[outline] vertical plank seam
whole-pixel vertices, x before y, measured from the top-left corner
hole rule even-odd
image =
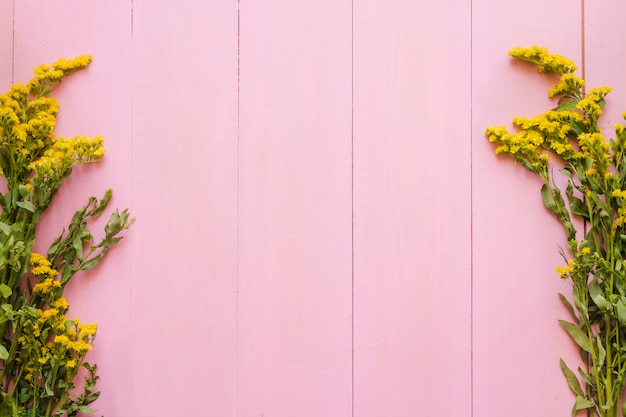
[[[12,47],[11,56],[11,84],[15,84],[15,0],[13,0],[12,3],[12,42],[11,49]]]
[[[355,310],[354,305],[355,285],[355,266],[354,223],[354,0],[351,0],[351,98],[351,187],[351,417],[354,417],[355,409],[355,349],[354,326],[355,321],[354,316]]]
[[[470,64],[470,127],[470,147],[469,151],[470,155],[470,229],[470,321],[470,416],[474,417],[474,402],[475,398],[474,389],[474,212],[473,193],[474,177],[473,162],[474,158],[473,153],[474,132],[473,99],[473,57],[473,0],[470,0]]]
[[[133,179],[135,153],[134,144],[134,120],[135,114],[134,110],[135,102],[135,97],[134,78],[136,61],[134,52],[134,0],[130,0],[130,65],[130,124],[129,128],[130,144],[130,206],[133,211],[135,209]],[[128,308],[129,314],[130,330],[134,327],[133,291],[134,287],[135,263],[131,261],[129,266],[130,270],[130,274],[128,287],[129,291],[129,303]],[[131,256],[135,254],[135,240],[131,231],[129,244]],[[131,401],[130,409],[134,412],[135,401]],[[130,376],[133,380],[136,376],[130,371]],[[131,338],[132,340],[132,331]]]
[[[586,77],[585,48],[585,1],[581,0],[581,71],[582,79],[586,81]],[[585,88],[583,85],[583,92],[585,92]]]
[[[240,310],[239,299],[240,269],[240,37],[241,21],[240,17],[241,11],[241,1],[237,0],[237,138],[236,149],[237,147],[236,162],[236,177],[237,187],[236,208],[237,212],[236,217],[236,248],[237,252],[236,259],[236,301],[235,346],[235,397],[234,402],[235,416],[238,416],[239,396],[239,379],[240,375],[239,370],[239,314]]]

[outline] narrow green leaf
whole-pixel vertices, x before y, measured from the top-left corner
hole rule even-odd
[[[606,357],[606,351],[602,343],[601,338],[597,337],[599,338],[596,338],[596,344],[598,351],[598,362],[597,367],[601,369],[604,364],[605,359]]]
[[[611,306],[604,297],[603,291],[596,279],[595,278],[588,284],[589,293],[594,303],[599,307],[601,311],[610,311],[612,310]]]
[[[105,255],[107,251],[108,250],[103,250],[102,252],[90,259],[86,261],[79,266],[78,270],[87,270],[93,268],[98,265]]]
[[[626,298],[622,297],[622,298],[618,300],[615,304],[615,311],[618,321],[621,325],[626,325]]]
[[[16,204],[18,207],[23,208],[23,209],[33,213],[35,212],[35,208],[33,204],[29,201],[17,201]]]
[[[567,331],[571,338],[586,352],[591,353],[592,351],[592,347],[586,334],[581,328],[571,323],[567,322],[563,320],[559,320],[559,322],[563,328]]]
[[[72,246],[74,249],[76,254],[76,258],[80,261],[84,260],[83,259],[83,242],[81,239],[80,235],[76,235],[78,236],[75,236],[72,242]]]
[[[572,101],[567,101],[559,105],[559,106],[555,109],[560,111],[565,110],[574,110],[579,102],[579,100],[570,100]]]
[[[575,313],[574,309],[572,305],[563,294],[559,293],[558,294],[558,295],[561,301],[567,309],[571,316],[576,322],[578,319]]]
[[[0,293],[2,296],[5,299],[10,297],[12,293],[12,289],[8,286],[5,284],[0,284]]]
[[[584,396],[577,395],[576,401],[574,406],[577,411],[594,407],[594,403],[589,400],[583,397]]]
[[[574,373],[570,370],[562,359],[560,359],[560,364],[562,371],[566,378],[569,386],[573,393],[579,396],[584,396],[583,392],[578,379]]]
[[[586,219],[589,219],[589,215],[587,207],[583,201],[574,196],[570,196],[572,197],[568,197],[572,214],[579,216]]]
[[[5,235],[9,235],[11,232],[11,227],[7,224],[3,222],[0,222],[0,229]]]
[[[548,210],[554,214],[558,213],[557,212],[557,205],[554,199],[554,197],[551,191],[546,184],[543,184],[542,188],[541,189],[541,195],[545,206]]]
[[[103,197],[98,203],[94,209],[88,214],[93,217],[98,217],[106,208],[112,196],[112,189],[108,189]]]
[[[0,343],[0,360],[5,360],[9,357],[9,353],[7,349],[2,345]]]
[[[579,368],[577,370],[582,380],[590,387],[595,387],[595,383],[591,377],[586,373],[583,371],[581,367],[577,367]]]

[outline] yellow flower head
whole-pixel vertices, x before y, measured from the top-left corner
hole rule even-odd
[[[60,310],[66,311],[69,307],[69,305],[67,301],[64,297],[61,297],[55,301],[54,306],[56,308]]]
[[[573,61],[560,55],[549,53],[545,47],[533,46],[528,48],[518,47],[514,48],[509,51],[509,55],[518,59],[535,64],[541,73],[553,73],[560,74],[573,73],[577,68]]]
[[[553,97],[565,95],[573,95],[581,92],[585,85],[584,80],[572,73],[566,73],[561,76],[560,81],[553,87],[549,91],[549,97]]]

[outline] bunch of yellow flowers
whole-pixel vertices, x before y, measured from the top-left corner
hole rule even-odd
[[[580,350],[583,363],[576,376],[561,359],[561,368],[576,399],[571,415],[585,410],[588,416],[618,417],[620,408],[622,415],[626,415],[626,402],[622,402],[626,379],[626,241],[626,128],[623,124],[615,124],[615,139],[608,139],[598,124],[607,95],[612,90],[608,87],[594,88],[585,93],[585,81],[575,74],[577,67],[572,61],[559,55],[549,53],[545,48],[535,46],[528,48],[513,48],[508,55],[536,65],[540,73],[560,75],[560,79],[548,92],[549,97],[558,99],[557,106],[535,117],[516,117],[512,120],[517,129],[513,132],[502,126],[493,126],[486,129],[485,136],[496,145],[495,154],[509,156],[542,179],[541,195],[545,206],[561,222],[567,237],[567,251],[560,249],[566,265],[557,267],[556,271],[562,278],[573,282],[572,301],[559,294],[573,321],[559,321]],[[554,178],[560,172],[567,184],[564,197]]]
[[[92,56],[85,55],[72,59],[62,59],[51,65],[41,65],[34,70],[35,77],[26,84],[15,84],[0,99],[0,176],[6,180],[6,191],[0,195],[0,416],[74,416],[79,412],[93,412],[89,405],[100,395],[95,389],[97,367],[85,361],[86,354],[91,350],[96,336],[96,323],[84,324],[66,316],[70,303],[62,296],[66,285],[75,273],[95,267],[114,244],[120,240],[119,234],[133,223],[127,210],[112,213],[105,227],[105,235],[98,243],[87,229],[89,221],[103,212],[111,198],[111,190],[107,191],[102,199],[90,198],[87,204],[75,213],[70,224],[53,243],[46,254],[33,252],[37,224],[65,179],[76,165],[100,161],[105,152],[102,137],[57,137],[54,133],[59,104],[50,94],[58,83],[67,76],[88,66]],[[84,382],[77,393],[74,380],[82,367],[87,370]]]

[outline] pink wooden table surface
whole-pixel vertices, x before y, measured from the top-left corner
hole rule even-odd
[[[573,399],[559,368],[559,356],[575,364],[577,355],[556,320],[565,316],[556,294],[570,289],[554,272],[564,238],[558,224],[542,207],[537,180],[507,160],[497,158],[482,133],[489,124],[508,124],[514,115],[534,115],[551,105],[546,93],[551,81],[505,56],[510,47],[538,44],[581,62],[589,84],[615,87],[607,105],[607,126],[617,123],[626,107],[626,8],[620,0],[553,1],[451,0],[192,1],[122,0],[116,2],[7,0],[0,2],[0,89],[29,79],[34,66],[86,52],[95,56],[90,68],[65,81],[56,94],[60,101],[59,135],[104,135],[108,153],[103,163],[75,171],[46,217],[38,245],[45,247],[87,197],[114,188],[113,207],[130,208],[138,223],[98,270],[75,279],[68,295],[74,315],[100,324],[96,348],[90,354],[101,370],[99,412],[109,417],[209,416],[214,417],[512,417],[569,415]]]

